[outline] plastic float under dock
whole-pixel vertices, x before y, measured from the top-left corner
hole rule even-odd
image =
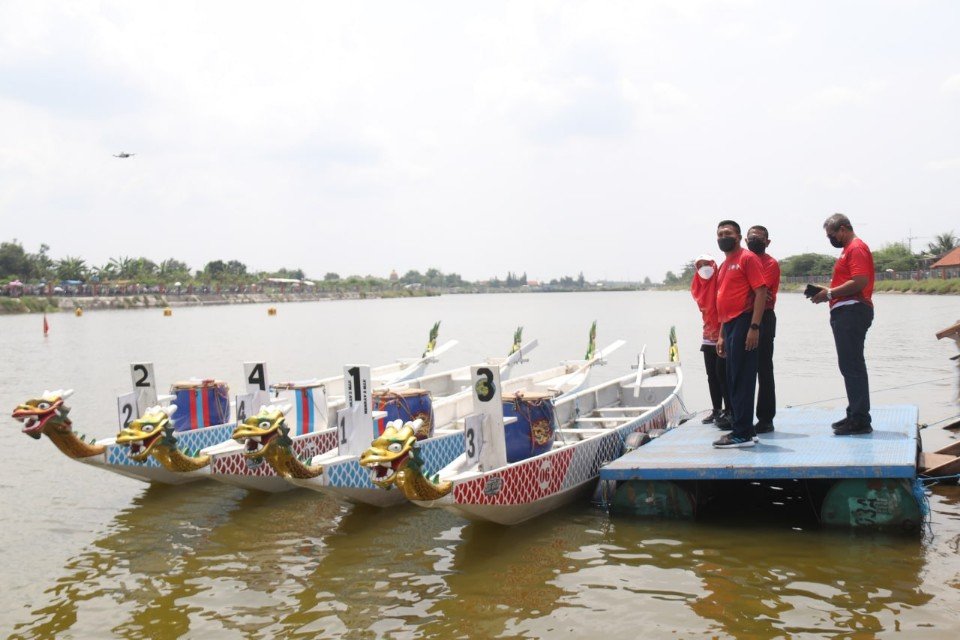
[[[854,436],[835,436],[830,425],[844,416],[844,411],[806,408],[777,409],[774,432],[760,435],[758,444],[751,448],[715,449],[711,444],[726,432],[697,420],[687,422],[600,468],[607,506],[638,515],[687,518],[695,516],[707,486],[713,493],[729,485],[722,481],[750,481],[807,480],[817,482],[825,491],[818,507],[823,524],[855,527],[866,526],[910,530],[920,527],[924,505],[916,485],[919,448],[918,407],[911,405],[892,405],[872,408],[873,433]]]

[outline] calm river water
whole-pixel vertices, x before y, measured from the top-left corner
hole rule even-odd
[[[774,517],[739,510],[690,523],[612,519],[584,503],[514,528],[471,524],[447,513],[410,506],[388,510],[354,507],[308,491],[266,496],[205,481],[180,487],[150,486],[67,460],[46,439],[37,442],[20,434],[20,425],[7,416],[0,479],[4,568],[0,575],[0,633],[18,638],[507,637],[681,637],[870,636],[949,637],[960,631],[960,490],[936,486],[930,495],[932,525],[923,536],[900,537],[819,530],[803,507]],[[51,315],[51,334],[44,339],[39,316],[0,317],[0,405],[5,411],[48,388],[75,388],[71,415],[78,430],[100,438],[116,434],[116,396],[130,389],[129,362],[153,361],[161,387],[191,376],[223,378],[240,390],[243,360],[264,359],[273,381],[336,374],[346,362],[377,364],[421,353],[431,322],[442,319],[441,338],[461,341],[433,371],[505,353],[516,325],[541,341],[526,371],[583,356],[589,322],[598,319],[600,346],[619,337],[629,341],[594,377],[594,381],[624,374],[645,342],[649,361],[665,359],[669,326],[677,325],[686,376],[684,395],[689,408],[707,407],[696,307],[686,292],[495,295],[286,304],[271,318],[263,305],[178,309],[167,319],[157,310]],[[933,333],[960,318],[960,298],[878,295],[876,320],[866,347],[875,404],[916,403],[923,423],[957,415],[955,344],[934,339]],[[824,306],[815,307],[796,294],[783,294],[778,306],[779,324],[775,358],[780,405],[843,406],[843,392]],[[923,433],[927,450],[951,442],[951,434],[934,425]]]

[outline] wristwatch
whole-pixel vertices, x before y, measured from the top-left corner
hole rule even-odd
[[[833,294],[832,295],[832,291],[829,287],[826,291],[826,296],[827,300],[832,300]]]
[[[760,325],[755,323],[752,323],[749,328],[752,330],[758,330],[760,329]]]

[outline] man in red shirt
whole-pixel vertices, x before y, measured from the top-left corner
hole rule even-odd
[[[717,311],[722,328],[717,343],[717,354],[726,359],[727,385],[732,408],[731,432],[712,444],[717,448],[753,447],[755,443],[753,417],[758,365],[758,347],[761,320],[766,302],[767,290],[760,261],[757,256],[740,245],[742,238],[739,225],[730,219],[719,222],[717,233],[718,246],[725,255],[725,259],[718,272]]]
[[[773,361],[774,341],[776,330],[776,316],[774,311],[780,280],[780,269],[778,261],[765,252],[770,243],[769,233],[766,227],[756,224],[748,230],[747,239],[747,248],[759,257],[763,269],[764,279],[767,289],[767,298],[760,324],[760,338],[758,348],[758,385],[756,411],[757,422],[755,428],[756,434],[771,433],[774,429],[773,421],[776,411],[776,399]]]
[[[820,291],[810,299],[815,303],[829,302],[831,324],[838,356],[838,365],[844,380],[848,402],[846,417],[832,424],[835,435],[853,435],[872,433],[868,376],[864,358],[865,337],[874,317],[872,298],[875,276],[872,253],[867,245],[857,237],[847,216],[838,213],[828,218],[823,225],[828,239],[834,247],[844,249],[834,266],[830,287]]]

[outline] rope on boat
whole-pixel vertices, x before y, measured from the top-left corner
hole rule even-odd
[[[889,387],[880,389],[871,389],[871,394],[907,388],[946,380],[953,379],[953,375],[939,378]],[[792,404],[786,405],[786,408],[792,408],[806,406],[831,401],[847,399],[845,395],[808,402]]]
[[[960,480],[960,474],[955,474],[953,475],[942,476],[924,477],[920,479],[923,483],[927,483],[926,486],[931,486],[940,482],[947,481],[955,481]]]
[[[918,428],[922,429],[940,424],[948,421],[960,419],[960,414],[953,416],[939,420],[934,422],[926,423],[922,423]]]

